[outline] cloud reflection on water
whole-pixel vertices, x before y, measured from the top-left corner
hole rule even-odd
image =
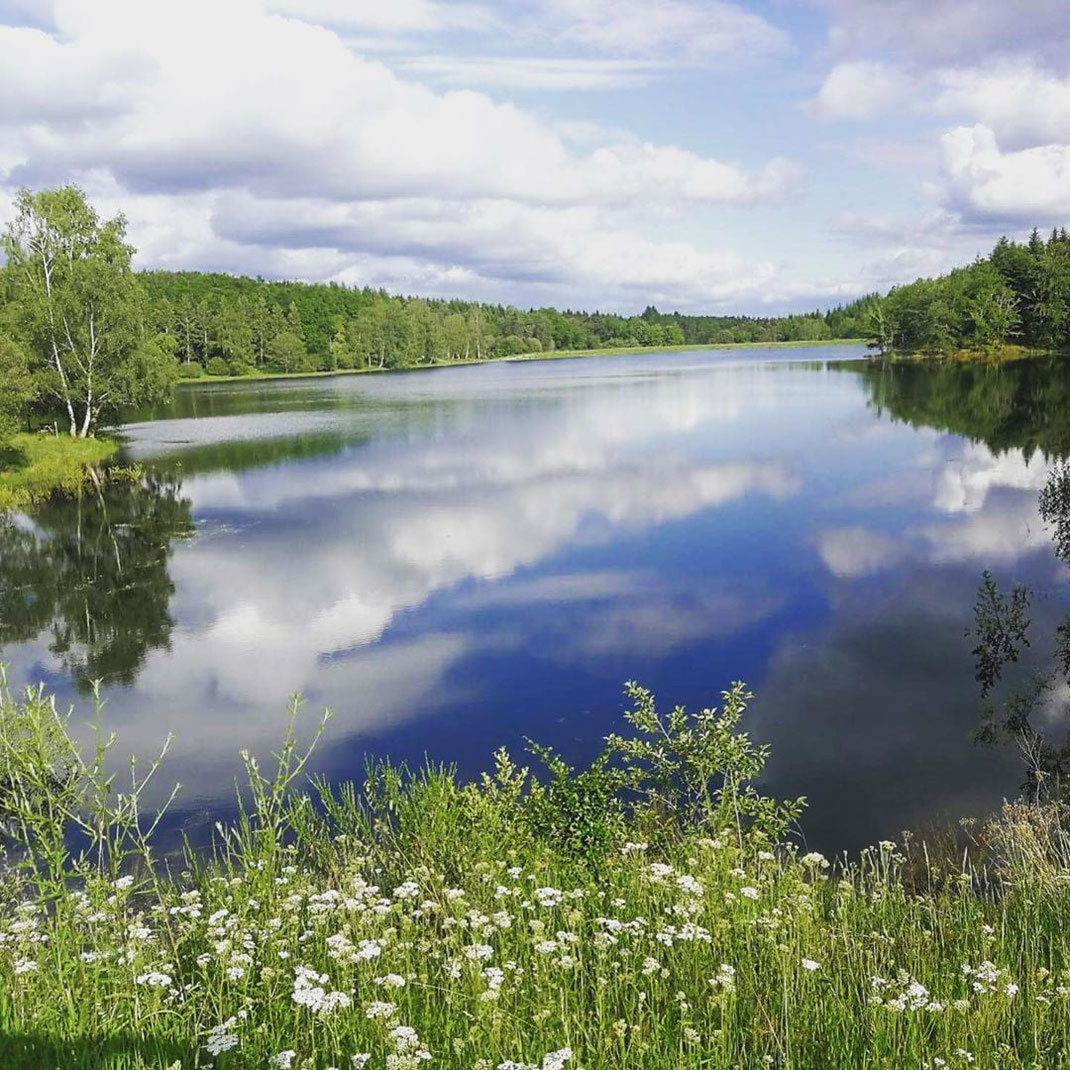
[[[199,535],[172,553],[171,648],[150,653],[133,687],[110,691],[106,717],[128,747],[148,752],[169,729],[178,735],[170,769],[187,784],[186,797],[211,802],[227,791],[239,747],[266,754],[282,734],[285,694],[300,691],[310,706],[337,710],[319,766],[337,777],[358,775],[364,746],[417,761],[424,751],[473,772],[499,743],[540,737],[581,760],[618,721],[622,680],[638,676],[670,703],[710,704],[729,681],[743,676],[758,693],[753,734],[774,745],[770,784],[815,800],[809,827],[828,847],[891,832],[918,813],[986,805],[1014,787],[1013,769],[967,742],[975,713],[969,647],[962,639],[980,569],[991,562],[1035,576],[1052,574],[1034,498],[1047,462],[1011,449],[998,453],[953,436],[890,422],[869,408],[858,380],[817,366],[732,363],[705,355],[660,360],[646,356],[326,384],[289,385],[214,404],[221,416],[132,427],[134,454],[159,454],[167,438],[193,443],[155,463],[181,469]],[[17,679],[56,667],[39,640],[13,650]],[[247,439],[238,450],[216,445],[236,422]]]

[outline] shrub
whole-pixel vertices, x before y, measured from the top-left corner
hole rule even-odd
[[[228,362],[223,358],[218,356],[210,358],[207,362],[206,369],[208,375],[215,376],[225,376],[230,374]]]
[[[202,377],[204,373],[204,369],[200,363],[196,361],[189,361],[180,365],[179,370],[179,377],[185,379],[194,379]]]

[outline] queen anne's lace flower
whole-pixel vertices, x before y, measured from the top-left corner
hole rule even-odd
[[[319,974],[313,969],[299,965],[295,970],[295,978],[292,996],[293,1002],[308,1009],[314,1014],[325,1015],[350,1006],[351,1000],[346,992],[328,990],[326,986],[330,979],[328,974]]]

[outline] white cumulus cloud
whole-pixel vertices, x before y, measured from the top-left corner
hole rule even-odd
[[[649,290],[642,298],[704,304],[758,291],[773,271],[767,264],[746,264],[733,252],[684,241],[658,241],[642,228],[652,213],[676,213],[688,206],[753,204],[786,198],[797,186],[801,169],[780,156],[749,164],[605,130],[598,144],[579,144],[545,116],[470,90],[437,91],[349,48],[330,20],[351,26],[376,21],[378,9],[364,4],[189,0],[181,6],[141,0],[56,0],[54,34],[27,27],[4,27],[0,41],[0,217],[15,186],[79,181],[103,208],[127,210],[142,263],[338,280],[516,300],[533,281],[551,287],[538,297],[559,302],[584,287],[589,299],[631,305],[633,287]],[[469,6],[411,2],[389,16],[415,26],[475,15]],[[720,3],[707,10],[712,34],[765,34],[763,21]],[[613,70],[643,70],[641,58],[621,67],[560,65],[555,77],[615,77]],[[583,25],[596,9],[588,3],[569,10],[574,25]],[[686,22],[683,3],[669,6],[674,33]],[[663,42],[671,39],[665,13],[651,17]],[[617,14],[622,25],[641,14],[628,6]]]
[[[911,93],[911,82],[903,72],[883,62],[867,60],[838,63],[826,77],[812,105],[815,113],[822,118],[832,120],[866,120],[902,102]]]
[[[954,204],[964,215],[977,218],[1042,223],[1066,219],[1070,214],[1070,144],[1053,144],[1009,152],[1002,151],[992,130],[981,124],[951,128],[941,139],[943,167],[948,180],[949,194]]]

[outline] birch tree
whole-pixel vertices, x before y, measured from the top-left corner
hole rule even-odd
[[[174,358],[142,333],[142,294],[130,267],[134,249],[125,241],[126,224],[122,215],[102,223],[80,189],[70,186],[36,192],[22,190],[16,198],[16,217],[4,232],[3,245],[13,283],[16,328],[29,355],[39,398],[53,401],[71,436],[86,437],[94,431],[103,414],[129,406],[152,402],[167,394],[173,381]]]

